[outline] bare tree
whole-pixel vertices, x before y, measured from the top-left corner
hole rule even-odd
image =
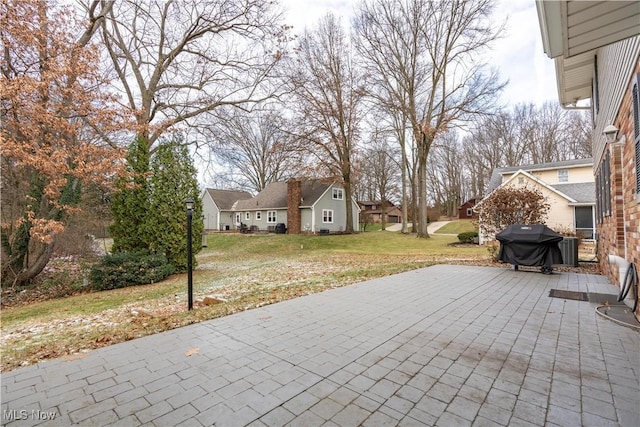
[[[366,149],[363,150],[361,164],[363,176],[369,189],[368,200],[376,200],[380,202],[381,212],[382,230],[385,230],[387,221],[386,210],[389,206],[389,201],[395,196],[399,196],[399,181],[400,161],[398,158],[398,148],[393,149],[388,139],[393,133],[381,131],[376,131],[370,137],[370,142]]]
[[[305,31],[300,41],[297,61],[292,67],[290,82],[293,89],[293,99],[299,109],[296,134],[300,140],[306,142],[310,152],[330,175],[340,177],[345,190],[346,218],[352,218],[352,160],[359,136],[364,78],[360,73],[351,54],[347,36],[338,19],[332,13],[322,17],[313,31]],[[354,232],[352,221],[346,220],[345,232]]]
[[[514,108],[515,122],[516,126],[520,126],[521,137],[526,139],[529,148],[530,162],[534,164],[561,161],[573,158],[588,157],[589,150],[584,149],[590,135],[589,127],[584,116],[577,112],[564,109],[556,102],[547,101],[537,109],[533,104],[518,105]]]
[[[475,121],[469,134],[463,140],[464,162],[469,172],[471,189],[475,196],[486,194],[492,172],[496,168],[567,160],[590,157],[589,137],[591,130],[587,117],[583,113],[565,110],[553,103],[546,103],[541,106],[530,104],[518,104],[510,111],[506,111],[490,116],[480,117]]]
[[[438,2],[423,0],[398,1],[372,0],[361,3],[355,21],[355,30],[359,37],[359,51],[380,77],[380,86],[386,89],[383,94],[394,108],[402,110],[409,122],[417,151],[418,237],[429,237],[427,232],[426,171],[427,159],[433,142],[437,135],[475,114],[483,113],[490,109],[496,94],[502,86],[495,72],[486,73],[484,65],[480,62],[478,53],[489,45],[497,36],[487,19],[492,9],[490,0],[445,0]]]
[[[122,0],[115,3],[102,22],[102,37],[127,104],[138,124],[137,137],[146,140],[150,149],[160,136],[179,125],[196,125],[203,114],[225,105],[250,105],[273,96],[273,91],[263,84],[283,55],[283,44],[286,40],[287,27],[280,25],[280,16],[273,3],[259,0],[228,1],[224,0]]]
[[[429,160],[429,165],[427,169],[428,187],[435,201],[435,205],[443,208],[446,215],[451,217],[457,215],[457,208],[469,194],[466,190],[467,185],[465,181],[464,166],[462,161],[461,148],[458,141],[458,134],[454,131],[450,131],[438,137],[432,148],[432,154]]]
[[[222,108],[215,115],[215,122],[204,131],[204,135],[209,143],[212,154],[217,162],[230,169],[226,176],[229,181],[234,183],[236,188],[243,188],[253,192],[258,192],[265,188],[268,183],[285,180],[295,175],[301,163],[302,153],[297,147],[286,127],[287,123],[278,110],[274,109],[262,109],[246,112],[238,109]]]

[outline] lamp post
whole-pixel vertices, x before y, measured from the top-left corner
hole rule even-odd
[[[194,204],[194,200],[191,198],[186,199],[187,217],[187,252],[188,286],[188,310],[192,310],[193,306],[193,286],[192,263],[192,220]]]

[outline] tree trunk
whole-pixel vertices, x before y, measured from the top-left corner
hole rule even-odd
[[[350,234],[354,233],[353,220],[353,207],[351,202],[352,198],[352,191],[350,179],[350,173],[347,173],[345,177],[343,177],[343,182],[345,189],[346,216],[346,223],[345,232]]]
[[[35,255],[32,251],[28,251],[23,258],[23,265],[19,268],[14,268],[8,265],[3,271],[3,275],[2,279],[3,287],[21,288],[27,285],[44,270],[50,259],[55,246],[53,238],[49,244],[34,243],[40,247],[38,251]],[[30,246],[35,242],[28,238],[27,245]],[[35,262],[30,261],[35,258]]]
[[[409,203],[407,191],[407,186],[406,159],[403,147],[403,157],[402,162],[403,162],[401,174],[402,190],[402,233],[404,234],[408,233],[408,203]]]
[[[427,227],[428,223],[427,218],[426,185],[426,164],[427,156],[424,138],[419,145],[418,150],[418,225],[417,236],[421,238],[429,238]]]

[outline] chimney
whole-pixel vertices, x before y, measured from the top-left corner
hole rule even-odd
[[[287,181],[287,228],[289,234],[301,234],[301,214],[300,205],[302,196],[301,189],[301,181],[293,178]]]

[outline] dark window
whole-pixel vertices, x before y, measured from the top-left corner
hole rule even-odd
[[[610,153],[607,149],[604,162],[604,198],[604,216],[611,216],[611,180],[610,157]]]
[[[640,194],[640,72],[636,76],[635,81],[632,87],[633,120],[634,132],[635,154],[636,182],[636,194]]]
[[[575,222],[576,234],[581,237],[587,239],[593,239],[593,235],[594,231],[593,226],[593,211],[591,206],[576,206],[575,209]]]
[[[602,222],[603,218],[610,215],[611,205],[610,171],[610,158],[609,151],[607,150],[598,170],[596,176],[596,214],[598,223]]]

